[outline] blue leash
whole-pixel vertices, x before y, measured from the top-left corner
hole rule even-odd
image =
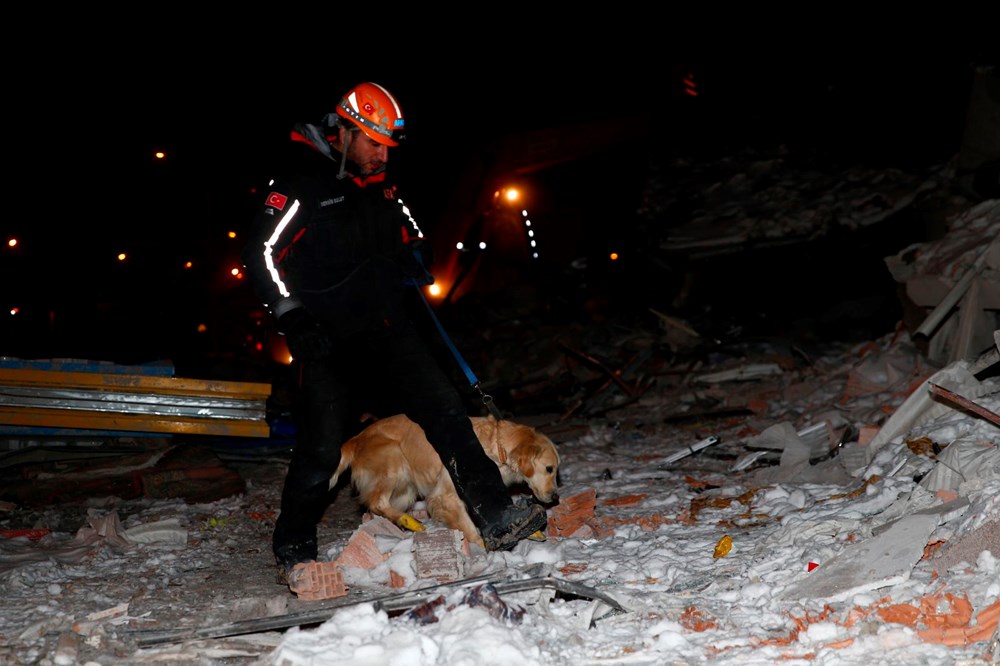
[[[476,389],[482,397],[482,401],[489,411],[498,421],[503,420],[503,416],[494,403],[492,396],[484,393],[477,378],[447,334],[430,305],[419,285],[415,285],[428,311],[440,334],[460,366],[464,372],[472,387]]]

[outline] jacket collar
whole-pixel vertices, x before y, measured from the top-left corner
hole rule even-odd
[[[305,123],[299,123],[294,126],[291,135],[291,140],[309,145],[322,154],[339,165],[342,160],[342,154],[331,146],[324,132],[316,125]],[[344,176],[348,177],[360,187],[364,187],[370,183],[379,183],[385,181],[385,171],[384,167],[378,171],[365,177],[353,175],[361,170],[358,165],[352,161],[346,159]]]

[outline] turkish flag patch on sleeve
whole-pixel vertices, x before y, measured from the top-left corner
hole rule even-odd
[[[267,198],[266,205],[273,207],[279,210],[282,210],[287,202],[287,196],[284,195],[277,192],[271,192]]]

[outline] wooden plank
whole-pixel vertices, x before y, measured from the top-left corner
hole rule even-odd
[[[995,425],[1000,426],[1000,415],[958,394],[932,382],[928,382],[932,393],[945,399],[952,404],[956,404],[985,418],[990,421]]]
[[[0,368],[0,385],[38,387],[75,388],[136,393],[142,391],[153,392],[168,395],[205,395],[246,399],[265,399],[271,394],[271,384],[265,383],[241,382],[133,375],[119,375],[84,372],[68,372],[13,368]]]

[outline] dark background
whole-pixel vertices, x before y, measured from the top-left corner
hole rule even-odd
[[[447,236],[446,223],[477,212],[451,210],[469,167],[490,159],[496,146],[529,131],[630,119],[643,129],[640,137],[578,160],[532,171],[538,210],[563,216],[558,237],[547,237],[553,262],[568,263],[581,255],[604,253],[609,220],[631,220],[639,207],[651,159],[679,153],[709,160],[752,144],[787,143],[829,153],[834,159],[915,168],[948,160],[960,144],[974,65],[989,57],[974,39],[960,48],[922,43],[886,54],[884,48],[830,50],[825,44],[762,58],[733,43],[691,50],[685,57],[639,33],[602,34],[595,16],[587,34],[549,30],[481,30],[481,25],[418,31],[399,17],[390,22],[352,15],[348,21],[262,16],[245,29],[213,23],[183,34],[157,30],[157,22],[129,23],[127,31],[66,30],[32,45],[59,58],[25,60],[10,72],[4,144],[10,186],[2,234],[20,239],[17,248],[2,248],[3,312],[19,307],[17,317],[4,316],[0,355],[21,358],[85,358],[130,364],[170,360],[182,375],[254,375],[270,361],[268,320],[246,285],[227,272],[238,265],[240,233],[251,218],[254,192],[265,182],[270,157],[295,121],[318,121],[348,88],[363,80],[377,81],[398,96],[407,121],[407,142],[389,158],[415,217],[430,238]],[[118,251],[129,252],[128,262],[115,260]],[[166,160],[155,160],[153,151],[166,150]]]

